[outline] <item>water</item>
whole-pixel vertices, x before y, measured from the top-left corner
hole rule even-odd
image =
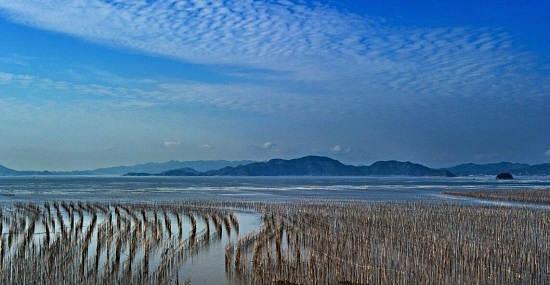
[[[458,191],[512,189],[531,189],[550,188],[550,178],[532,177],[518,179],[510,181],[496,181],[494,177],[454,178],[425,177],[421,178],[401,177],[128,177],[37,176],[33,177],[0,177],[0,203],[10,203],[20,201],[37,201],[70,200],[99,201],[175,201],[179,200],[268,201],[319,200],[398,201],[449,200],[447,196],[441,194],[446,191]]]
[[[186,261],[182,266],[182,270],[179,271],[181,280],[190,280],[192,284],[231,284],[230,280],[226,277],[224,259],[225,261],[225,246],[230,241],[236,243],[239,238],[247,235],[258,229],[261,225],[261,216],[253,213],[238,212],[235,214],[238,219],[240,224],[239,233],[229,236],[224,232],[221,242],[212,244],[206,250],[202,250],[199,254]]]

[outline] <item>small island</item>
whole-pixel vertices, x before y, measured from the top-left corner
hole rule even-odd
[[[511,173],[505,172],[501,173],[499,173],[496,177],[497,180],[512,180],[514,179]]]

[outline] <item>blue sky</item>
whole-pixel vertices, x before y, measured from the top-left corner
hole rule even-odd
[[[351,163],[364,164],[383,159],[413,160],[433,166],[445,166],[466,161],[487,162],[506,160],[529,162],[550,162],[550,42],[548,12],[550,5],[541,1],[460,1],[205,1],[28,0],[0,1],[0,164],[21,169],[72,169],[165,160],[286,158],[310,154],[326,155]]]

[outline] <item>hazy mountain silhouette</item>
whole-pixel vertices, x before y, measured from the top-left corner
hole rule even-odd
[[[468,163],[462,164],[447,168],[449,171],[458,176],[479,175],[495,175],[499,173],[506,172],[511,172],[518,169],[522,169],[530,167],[529,164],[506,162],[499,162],[497,163],[478,164],[472,163]]]
[[[213,160],[183,161],[171,160],[173,161],[161,162],[159,163],[153,162],[128,166],[122,166],[103,168],[92,170],[71,172],[75,174],[104,175],[122,175],[130,172],[139,173],[159,173],[171,170],[185,168],[191,168],[201,172],[218,169],[229,166],[236,166],[251,163],[252,161],[243,160],[241,161]]]
[[[8,168],[0,165],[0,175],[5,176],[30,175],[121,175],[129,173],[140,173],[144,174],[159,173],[175,169],[186,168],[192,168],[202,172],[222,168],[228,166],[236,166],[253,162],[246,160],[238,161],[216,160],[181,161],[171,160],[173,161],[161,162],[154,162],[125,166],[120,166],[101,168],[90,170],[60,171],[56,171],[52,172],[48,171],[20,171]]]
[[[274,159],[263,162],[254,162],[246,160],[236,161],[219,160],[179,161],[155,162],[139,164],[128,166],[120,166],[81,171],[20,171],[0,165],[0,176],[43,175],[113,175],[146,176],[156,175],[165,176],[389,176],[393,175],[412,176],[443,176],[496,175],[503,172],[509,172],[517,176],[543,176],[550,175],[550,163],[532,165],[520,163],[504,162],[482,164],[466,163],[443,169],[431,168],[417,163],[392,160],[376,162],[368,166],[359,166],[347,165],[331,158],[319,156],[307,156],[300,158],[287,160],[283,159]]]
[[[389,161],[380,161],[375,163],[370,166],[357,166],[347,165],[331,158],[318,156],[307,156],[300,158],[287,160],[283,159],[274,159],[264,162],[257,162],[235,167],[226,167],[216,170],[207,171],[200,174],[202,176],[356,176],[379,175],[426,176],[453,176],[453,174],[447,170],[433,169],[422,165],[409,162]],[[175,171],[158,174],[164,176],[178,176],[180,172]],[[184,171],[180,173],[185,173],[188,171]]]
[[[550,174],[550,163],[546,163],[542,164],[532,165],[531,166],[524,168],[516,169],[512,171],[511,171],[514,175],[533,176],[549,176]]]

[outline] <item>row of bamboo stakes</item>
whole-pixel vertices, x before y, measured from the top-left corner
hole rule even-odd
[[[183,262],[222,239],[222,234],[240,237],[225,248],[225,268],[228,279],[237,284],[550,284],[550,211],[542,209],[414,203],[369,203],[315,201],[285,203],[189,201],[165,204],[66,202],[35,204],[18,204],[0,209],[0,284],[189,284],[180,273]],[[239,235],[239,221],[234,213],[234,209],[255,211],[263,216],[261,228],[251,234]]]
[[[189,258],[198,254],[214,242],[220,242],[223,235],[239,234],[239,222],[234,213],[230,210],[210,206],[206,204],[182,203],[160,204],[136,204],[71,202],[49,203],[40,204],[17,204],[0,209],[0,284],[190,284],[181,273],[183,263]]]
[[[545,205],[550,206],[550,189],[533,189],[519,190],[515,189],[513,190],[473,191],[467,191],[455,192],[451,191],[444,194],[466,197],[482,199],[487,199],[504,201],[508,201],[524,203],[531,203]]]
[[[319,202],[313,203],[273,204],[255,205],[255,209],[264,213],[262,229],[255,234],[244,237],[226,247],[226,272],[237,283],[250,284],[550,284],[550,211],[541,209],[490,207],[444,204],[408,204],[392,203],[372,204]]]

